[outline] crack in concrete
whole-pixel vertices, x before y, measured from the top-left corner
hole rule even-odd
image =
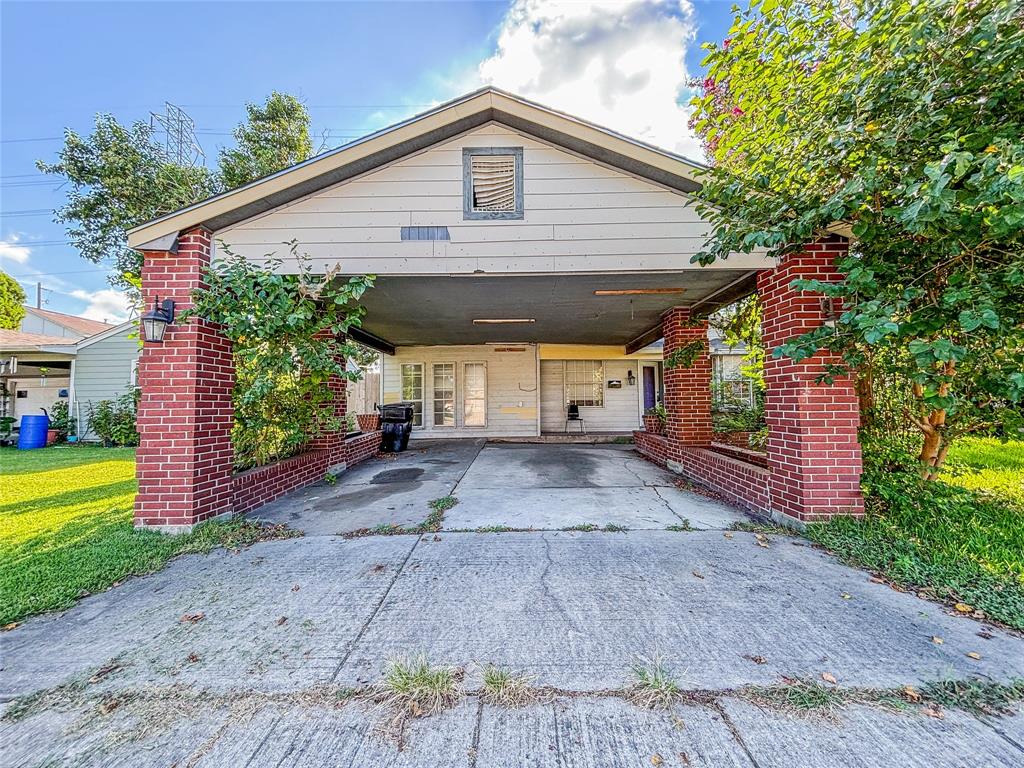
[[[657,496],[662,502],[671,514],[673,515],[683,523],[689,525],[690,521],[676,512],[669,502],[661,494],[658,486],[651,486]]]
[[[985,717],[976,717],[976,719],[1017,750],[1024,753],[1024,746],[1013,738],[998,728]]]
[[[755,768],[760,768],[758,762],[754,757],[744,740],[738,728],[728,715],[720,702],[716,701],[712,703],[712,708],[721,716],[723,723],[737,744],[754,767]]]
[[[481,452],[487,443],[486,439],[478,440],[477,449],[470,461],[468,461],[465,468],[452,487],[449,493],[450,495],[454,495],[456,490],[479,456]]]
[[[336,679],[371,623],[375,619],[399,577],[404,570],[422,537],[417,534],[409,551],[403,560],[385,591],[371,613],[347,648],[345,653],[331,677],[332,682]]]
[[[563,618],[571,627],[575,632],[579,633],[580,629],[559,598],[555,596],[547,582],[548,573],[554,564],[551,556],[549,539],[546,535],[542,535],[542,539],[544,543],[545,565],[540,576],[540,585],[546,599],[554,603]]]

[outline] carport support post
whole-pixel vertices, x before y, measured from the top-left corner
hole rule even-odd
[[[667,415],[665,434],[669,443],[668,461],[678,463],[684,449],[710,446],[712,436],[711,403],[711,367],[707,329],[707,320],[692,320],[689,308],[675,307],[662,314],[662,326],[664,341],[664,404]],[[701,346],[689,364],[680,363],[672,366],[672,354],[689,348],[695,344]]]
[[[345,451],[345,440],[347,432],[346,420],[347,416],[347,380],[337,375],[333,375],[322,385],[332,393],[333,416],[341,422],[339,429],[321,434],[310,440],[309,449],[315,451],[328,451],[328,471],[335,469],[344,469],[346,460]],[[330,339],[334,337],[333,332],[327,329],[318,332],[313,339]],[[337,361],[343,367],[348,363],[344,358]]]
[[[134,513],[135,525],[177,532],[190,530],[195,524],[231,511],[233,458],[231,436],[233,418],[232,395],[234,372],[231,343],[219,333],[216,325],[202,319],[195,318],[168,326],[162,343],[145,342],[139,361],[138,378],[141,394],[136,423],[141,440],[136,455],[138,486]],[[176,317],[192,305],[191,292],[203,284],[203,270],[211,261],[211,233],[200,227],[179,234],[175,251],[143,251],[142,296],[147,310],[156,298],[174,300]]]
[[[771,354],[774,349],[793,337],[818,327],[828,320],[821,294],[797,292],[790,286],[795,279],[839,280],[834,260],[848,250],[848,242],[836,235],[805,246],[804,251],[786,256],[776,269],[758,273],[758,291],[762,304],[762,334],[767,357],[764,364],[766,421],[768,426],[769,503],[773,517],[783,522],[824,520],[836,515],[862,515],[863,503],[859,485],[862,466],[858,440],[859,406],[852,378],[839,378],[831,384],[814,383],[829,362],[839,362],[835,356],[823,353],[801,362]]]

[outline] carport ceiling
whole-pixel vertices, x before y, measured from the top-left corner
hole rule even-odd
[[[564,275],[378,277],[375,287],[365,294],[362,301],[367,310],[363,328],[397,346],[476,344],[492,342],[526,342],[624,345],[658,325],[661,313],[672,306],[693,306],[702,314],[753,291],[754,273],[740,270],[710,269],[671,273]],[[621,290],[684,287],[684,293],[594,296],[596,290]],[[474,324],[473,319],[534,319],[532,323],[502,324]]]

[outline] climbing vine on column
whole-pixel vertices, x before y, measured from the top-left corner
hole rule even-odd
[[[334,394],[324,385],[332,375],[356,382],[362,374],[348,369],[344,361],[368,362],[369,352],[343,335],[353,326],[359,327],[365,311],[358,301],[373,284],[374,276],[341,277],[339,264],[323,273],[315,271],[310,258],[292,241],[286,258],[270,254],[263,265],[255,264],[221,244],[218,249],[219,260],[205,272],[205,285],[193,294],[194,307],[183,316],[199,316],[219,325],[221,333],[232,342],[235,366],[233,446],[236,466],[245,467],[264,464],[299,452],[311,438],[345,428],[334,412]],[[326,330],[325,338],[314,338]]]

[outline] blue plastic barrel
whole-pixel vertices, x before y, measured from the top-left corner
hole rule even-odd
[[[18,449],[24,450],[45,447],[49,420],[46,415],[25,415],[21,418],[18,442]]]

